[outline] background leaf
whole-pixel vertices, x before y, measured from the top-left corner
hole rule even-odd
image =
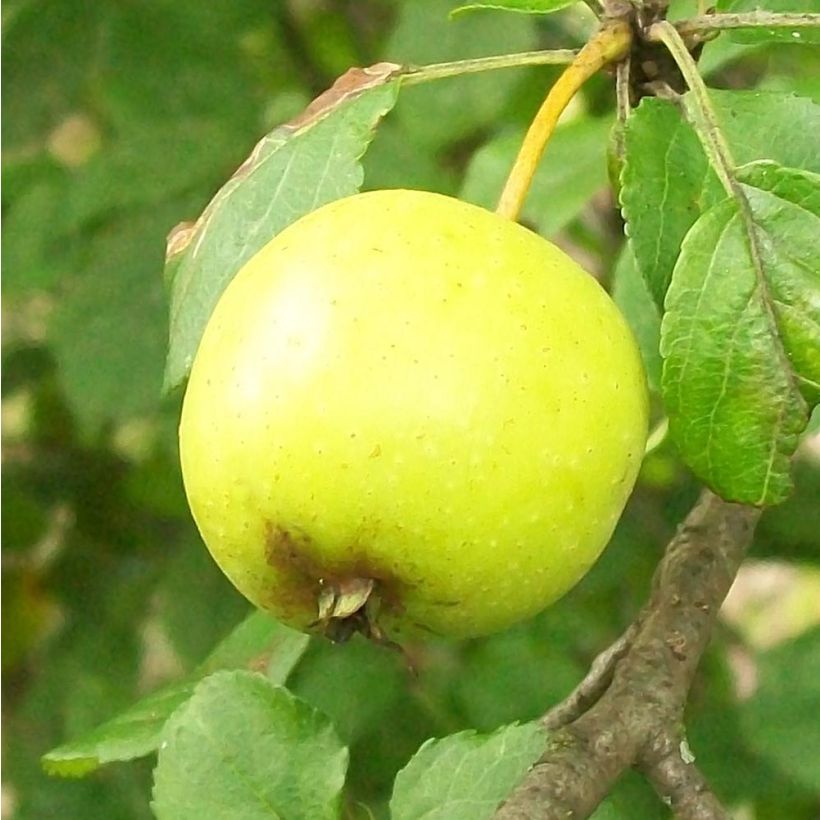
[[[225,577],[200,539],[194,536],[182,541],[169,559],[165,572],[155,588],[154,610],[159,628],[186,667],[195,667],[248,616],[248,603]],[[253,613],[262,619],[260,623],[269,626],[262,613]],[[263,633],[259,639],[262,644],[266,639]],[[174,489],[182,489],[176,483]]]
[[[465,716],[469,725],[483,732],[493,730],[518,720],[535,720],[551,706],[567,695],[583,674],[583,667],[564,652],[565,642],[555,631],[547,637],[542,631],[514,629],[491,637],[465,651],[462,671],[453,684],[453,698],[459,709]]]
[[[765,46],[768,69],[760,84],[761,89],[792,93],[811,99],[815,104],[820,104],[820,49],[797,49],[785,44]]]
[[[636,772],[632,771],[626,773],[618,782],[610,794],[591,815],[591,820],[657,820],[662,816],[657,797],[648,784]]]
[[[386,58],[399,63],[420,65],[457,59],[465,59],[533,49],[538,43],[534,20],[525,15],[508,15],[500,26],[498,16],[490,14],[458,15],[454,20],[448,17],[454,3],[449,0],[417,0],[402,5],[398,20],[382,52]],[[424,151],[438,152],[450,147],[458,148],[457,142],[473,137],[499,121],[520,81],[523,72],[513,70],[458,77],[429,84],[411,86],[402,92],[401,104],[391,117],[406,139]]]
[[[742,186],[750,211],[728,199],[702,216],[686,237],[667,297],[667,311],[662,322],[663,390],[672,434],[685,460],[711,487],[727,499],[756,504],[781,502],[791,489],[790,457],[808,420],[808,402],[816,403],[820,394],[820,272],[816,266],[816,237],[820,228],[820,176],[758,162],[745,168],[741,176],[750,184]]]
[[[162,384],[161,358],[165,347],[165,299],[160,275],[164,251],[161,235],[171,225],[180,203],[131,216],[126,224],[116,223],[101,231],[86,247],[86,256],[74,281],[67,282],[53,318],[50,337],[59,366],[60,380],[79,419],[91,431],[111,419],[123,421],[143,413],[157,404]]]
[[[102,765],[117,761],[126,761],[146,755],[158,748],[160,732],[166,721],[175,710],[191,696],[196,682],[184,681],[167,686],[144,698],[120,715],[105,723],[80,739],[63,745],[45,755],[43,759],[44,768],[49,774],[72,777],[84,776]]]
[[[806,718],[817,698],[817,683],[820,678],[820,629],[815,628],[796,639],[770,650],[760,657],[759,686],[753,697],[741,707],[741,724],[752,748],[765,759],[773,764],[784,777],[800,784],[811,793],[817,794],[820,790],[820,724]]]
[[[167,123],[151,123],[151,127],[131,130],[127,137],[94,154],[77,172],[68,191],[67,213],[60,228],[65,232],[75,231],[93,221],[138,207],[166,201],[188,191],[203,182],[207,185],[214,184],[214,162],[224,162],[226,167],[241,159],[236,146],[236,131],[218,120],[192,119]],[[177,213],[182,211],[178,204]]]
[[[290,686],[295,694],[331,717],[339,735],[347,744],[353,744],[373,728],[384,722],[395,704],[407,682],[408,672],[397,653],[387,651],[358,638],[338,647],[323,641],[315,641],[294,674]]]
[[[208,816],[228,816],[242,820],[277,817],[310,820],[337,818],[348,755],[326,718],[262,676],[246,672],[218,672],[199,684],[190,700],[176,712],[166,726],[156,768],[153,807],[157,817],[178,820]]]
[[[40,136],[44,128],[75,110],[83,95],[85,81],[95,58],[93,44],[110,20],[112,10],[101,4],[88,6],[47,3],[26,3],[17,8],[7,26],[4,18],[4,43],[7,47],[4,59],[3,95],[6,118],[3,127],[3,148],[24,144]],[[25,83],[11,80],[25,76]],[[46,52],[51,56],[47,61],[41,58]]]
[[[547,737],[537,724],[504,727],[487,736],[477,735],[473,732],[464,732],[439,740],[428,741],[397,776],[391,803],[392,820],[435,820],[481,820],[492,817],[497,807],[519,782],[530,767],[545,750]]]
[[[4,266],[2,286],[4,295],[10,292],[22,293],[55,285],[66,272],[67,266],[55,260],[52,245],[55,236],[42,230],[43,223],[58,227],[63,219],[61,200],[66,194],[67,182],[63,175],[56,171],[47,174],[26,188],[7,210],[4,216],[4,229],[2,237],[2,247]]]

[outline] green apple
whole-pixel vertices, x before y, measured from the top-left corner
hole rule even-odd
[[[189,504],[203,538],[220,567],[245,596],[289,625],[341,637],[350,629],[398,637],[426,632],[461,637],[487,634],[533,615],[567,591],[585,574],[605,546],[631,492],[643,454],[647,428],[647,397],[644,371],[635,341],[623,317],[597,282],[558,248],[518,224],[450,197],[410,190],[383,190],[341,199],[305,216],[282,232],[249,261],[225,290],[207,326],[190,374],[180,425],[181,462]]]

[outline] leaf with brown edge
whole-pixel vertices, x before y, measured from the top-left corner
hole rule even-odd
[[[401,67],[392,63],[380,63],[369,68],[349,70],[293,120],[267,134],[214,197],[194,225],[183,223],[173,230],[168,241],[165,278],[170,291],[170,335],[164,382],[165,390],[178,386],[187,376],[207,321],[223,290],[241,267],[281,230],[305,214],[330,201],[356,193],[364,180],[360,160],[372,137],[374,127],[395,104]]]

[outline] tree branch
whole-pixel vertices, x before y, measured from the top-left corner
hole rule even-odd
[[[744,556],[760,512],[755,508],[726,502],[706,490],[670,543],[655,573],[650,599],[627,634],[597,659],[589,675],[567,701],[550,711],[544,719],[545,724],[564,725],[551,735],[547,751],[495,815],[504,820],[581,820],[591,814],[627,767],[641,765],[663,798],[670,799],[686,820],[716,820],[725,816],[697,770],[682,760],[680,741],[676,751],[681,763],[669,752],[682,718],[689,688],[720,608]]]
[[[541,720],[543,726],[550,732],[567,725],[577,719],[593,705],[609,687],[618,661],[626,654],[637,630],[638,623],[635,622],[612,644],[594,659],[587,674],[569,696],[548,711]]]
[[[640,767],[663,800],[669,805],[680,820],[729,820],[729,816],[710,789],[703,775],[694,763],[694,757],[689,750],[684,736],[677,732],[666,731],[649,744],[642,757]]]

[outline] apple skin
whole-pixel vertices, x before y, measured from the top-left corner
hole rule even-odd
[[[180,450],[186,493],[201,535],[221,569],[250,601],[295,628],[316,632],[321,591],[373,580],[380,629],[397,638],[428,633],[458,637],[488,634],[533,615],[566,592],[586,573],[607,543],[635,482],[648,433],[646,380],[638,349],[626,322],[600,285],[561,250],[518,224],[456,199],[419,191],[385,189],[341,199],[310,213],[283,231],[249,261],[225,290],[208,324],[193,365],[181,415]]]

